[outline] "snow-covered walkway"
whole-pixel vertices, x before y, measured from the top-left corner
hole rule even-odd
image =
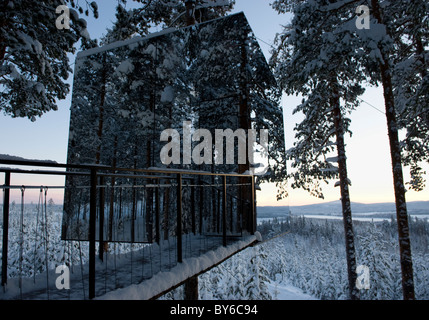
[[[123,254],[104,254],[104,261],[96,260],[96,279],[95,296],[101,299],[130,300],[135,299],[144,300],[149,299],[181,283],[190,277],[210,268],[257,241],[257,236],[244,236],[240,238],[228,238],[228,246],[222,247],[222,237],[211,237],[196,235],[184,235],[182,247],[183,255],[183,263],[177,263],[177,248],[175,239],[164,241],[159,245],[155,244],[147,245],[140,249]],[[75,265],[70,272],[70,289],[57,290],[56,281],[60,275],[51,270],[47,276],[45,271],[34,278],[9,279],[6,288],[0,292],[0,299],[49,300],[62,300],[66,299],[79,300],[88,298],[88,264],[83,265]]]

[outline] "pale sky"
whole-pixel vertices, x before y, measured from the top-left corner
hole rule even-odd
[[[393,184],[385,115],[375,109],[384,110],[384,103],[381,88],[369,88],[361,98],[373,106],[363,103],[351,116],[351,129],[354,135],[346,140],[347,161],[349,177],[352,183],[350,194],[352,201],[365,203],[394,202]],[[71,99],[71,94],[66,99],[58,103],[58,111],[53,111],[46,114],[33,123],[26,119],[13,119],[8,116],[0,115],[0,153],[14,155],[34,159],[48,159],[62,163],[66,163]],[[291,16],[279,15],[268,5],[273,1],[261,0],[236,0],[235,13],[243,10],[267,58],[269,57],[269,44],[273,43],[276,32],[281,32],[281,24],[286,25]],[[325,200],[320,200],[311,196],[306,191],[289,189],[289,197],[277,203],[275,186],[269,185],[262,185],[262,190],[257,193],[258,206],[271,205],[275,206],[284,205],[299,205],[332,201],[340,198],[339,188],[333,188],[335,181],[324,187]],[[101,36],[105,31],[105,26],[110,26],[114,16],[116,0],[103,0],[103,5],[99,5],[100,18],[96,20],[88,18],[88,30],[92,37]],[[282,104],[284,109],[286,146],[290,148],[294,141],[294,126],[300,119],[300,115],[292,115],[292,111],[301,100],[296,97],[284,97]],[[35,181],[33,177],[15,177],[11,184],[21,184],[25,183],[39,185],[44,184],[63,185],[65,179],[53,178]],[[407,192],[407,201],[429,200],[428,187],[423,191],[418,193],[413,191]],[[58,204],[62,199],[61,192],[52,190],[50,194]],[[408,168],[404,168],[405,179],[408,179]],[[0,184],[2,184],[4,175],[0,174]],[[425,169],[429,174],[429,169],[427,165]],[[72,75],[68,81],[72,82]],[[70,63],[74,63],[73,57]]]

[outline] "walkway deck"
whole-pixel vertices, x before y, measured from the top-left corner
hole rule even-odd
[[[157,296],[181,284],[190,277],[197,275],[210,269],[240,251],[254,244],[258,238],[254,236],[247,236],[242,238],[234,237],[229,237],[227,247],[222,246],[222,238],[196,235],[183,235],[183,263],[177,263],[176,254],[177,250],[175,238],[160,244],[144,245],[132,244],[136,248],[125,254],[118,254],[115,247],[110,248],[110,253],[104,255],[104,261],[97,259],[96,266],[96,280],[95,293],[96,299],[133,299],[146,300]],[[75,265],[70,271],[70,289],[64,289],[60,290],[56,288],[56,280],[63,275],[51,270],[47,276],[45,271],[34,278],[21,278],[22,290],[19,285],[20,279],[9,279],[6,287],[0,293],[0,299],[47,300],[81,300],[88,299],[88,290],[89,276],[88,265]]]

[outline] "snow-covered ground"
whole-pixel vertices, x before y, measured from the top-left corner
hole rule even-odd
[[[335,300],[348,298],[343,228],[341,219],[319,219],[299,217],[283,220],[265,220],[258,227],[264,242],[244,250],[199,277],[200,300],[249,300],[262,299],[285,300],[307,300],[318,299]],[[74,241],[62,241],[58,237],[61,225],[61,214],[55,206],[48,208],[49,242],[45,249],[41,221],[37,225],[37,212],[29,204],[28,211],[24,217],[24,239],[20,238],[20,219],[18,215],[12,213],[10,218],[8,282],[6,290],[0,290],[0,299],[32,299],[30,292],[37,291],[37,299],[87,299],[88,285],[87,255],[88,249],[87,244]],[[162,292],[157,286],[171,284],[167,277],[179,283],[189,276],[188,271],[199,272],[206,269],[205,264],[223,260],[229,253],[225,252],[216,258],[216,249],[224,250],[218,237],[200,238],[184,237],[183,242],[184,265],[169,262],[177,261],[175,240],[170,238],[172,247],[166,251],[167,242],[157,246],[121,244],[110,244],[104,262],[97,262],[96,296],[103,299],[148,299],[147,293]],[[397,229],[395,221],[375,222],[355,221],[357,264],[369,266],[370,274],[370,289],[361,292],[361,299],[401,299],[399,252],[397,245]],[[429,250],[428,241],[429,221],[422,219],[410,219],[410,227],[413,244],[413,264],[417,299],[429,299]],[[55,288],[55,282],[59,275],[55,271],[55,266],[66,263],[71,266],[70,271],[71,290],[59,290]],[[176,292],[168,294],[161,299],[184,299],[179,287]],[[10,212],[19,211],[19,206],[14,206]],[[50,271],[48,277],[45,271],[48,264]],[[240,246],[240,241],[229,243]],[[20,290],[20,281],[23,288],[32,290]],[[47,280],[51,289],[46,290]],[[20,239],[25,241],[20,247]],[[144,287],[140,285],[144,278]],[[110,295],[102,296],[111,291]],[[198,250],[197,257],[193,255]],[[180,271],[175,274],[171,271]]]
[[[272,296],[273,300],[318,300],[310,295],[306,294],[300,289],[290,284],[286,284],[281,282],[270,282],[268,285],[269,290]]]

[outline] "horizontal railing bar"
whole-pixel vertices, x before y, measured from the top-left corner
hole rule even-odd
[[[191,185],[186,185],[185,183],[184,187],[221,187],[224,185],[220,184],[211,184]],[[230,184],[226,184],[226,186],[249,186],[252,184],[248,183],[232,184],[234,183]]]
[[[254,176],[253,175],[239,174],[235,174],[229,173],[231,174],[221,173],[216,173],[206,172],[208,173],[203,172],[195,171],[197,172],[189,171],[172,171],[166,170],[168,171],[159,170],[154,172],[167,173],[169,173],[193,175],[212,176],[217,176],[236,177],[246,177],[250,178]]]
[[[30,185],[16,185],[10,186],[0,185],[0,189],[22,189],[20,188],[29,189],[64,189],[68,187],[73,188],[90,188],[90,186],[46,186],[40,185],[42,186]],[[97,188],[154,188],[173,187],[177,187],[177,184],[149,184],[145,185],[114,185],[116,186],[108,185],[97,185]],[[217,184],[199,185],[187,185],[185,184],[181,187],[217,187],[222,186]],[[251,184],[227,184],[227,186],[247,186]]]
[[[10,168],[0,168],[0,172],[6,172],[22,174],[26,174],[47,175],[62,175],[67,176],[65,175],[85,176],[89,176],[90,174],[91,173],[64,171],[58,171],[38,170],[27,170],[14,168],[8,169]]]
[[[8,169],[10,168],[0,168],[0,172],[6,172],[22,174],[29,174],[52,175],[62,175],[66,176],[70,175],[77,176],[90,176],[90,172],[85,172],[63,171],[58,171],[36,170],[27,170],[14,168]],[[110,177],[122,178],[143,179],[176,179],[176,177],[170,176],[154,176],[146,175],[118,174],[98,173],[97,176]],[[183,177],[183,179],[194,179],[191,177]]]
[[[71,169],[98,170],[118,172],[119,171],[137,172],[144,173],[151,173],[174,174],[189,175],[216,176],[239,177],[252,177],[253,175],[230,173],[215,173],[209,172],[178,169],[140,169],[120,168],[102,165],[90,164],[85,165],[71,164],[65,164],[53,162],[36,161],[28,160],[14,160],[0,159],[0,164],[11,165],[17,165],[37,167],[62,168]],[[1,168],[0,172],[3,172],[13,170],[20,170],[16,169]],[[33,172],[35,174],[43,172],[42,171]]]
[[[0,189],[23,189],[21,188],[28,189],[49,189],[63,189],[66,187],[64,186],[36,186],[18,185],[8,186],[2,185],[1,187],[0,185]]]
[[[123,174],[112,174],[100,173],[102,174],[98,174],[98,176],[109,177],[121,178],[146,179],[174,179],[177,177],[167,176],[158,176],[140,175],[135,175],[127,174],[129,175]]]

